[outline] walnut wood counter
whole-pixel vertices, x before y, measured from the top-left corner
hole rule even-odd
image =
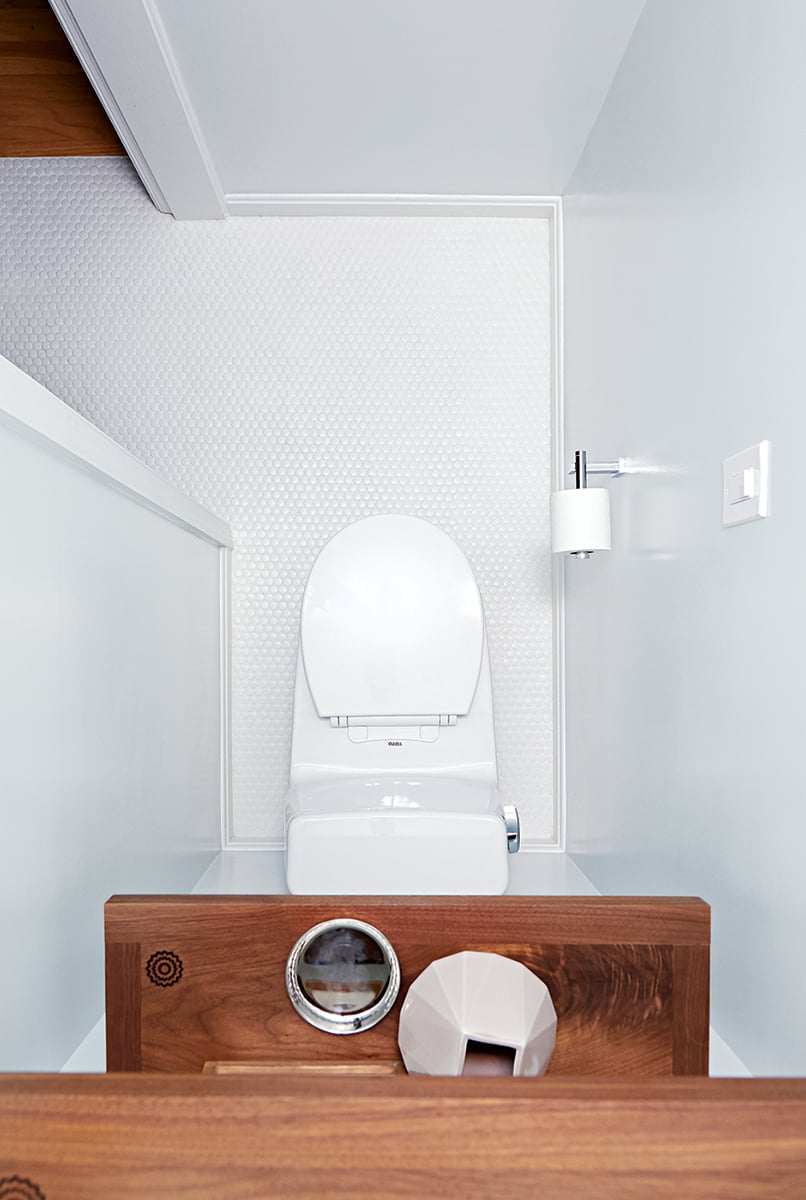
[[[718,1197],[796,1200],[806,1195],[806,1080],[632,1080],[369,1078],[162,1076],[0,1076],[0,1192],[21,1200],[151,1200],[156,1196],[205,1200],[293,1197],[297,1200],[340,1200],[354,1197],[531,1200],[714,1200]]]
[[[399,1009],[410,983],[434,959],[463,950],[492,951],[521,961],[547,983],[558,1014],[557,1044],[549,1069],[551,1074],[644,1076],[707,1074],[710,910],[700,899],[573,897],[293,897],[144,896],[112,898],[106,906],[107,1028],[108,1070],[119,1071],[201,1072],[205,1062],[396,1060]],[[373,1028],[351,1037],[337,1037],[310,1027],[293,1011],[285,989],[285,963],[298,937],[319,921],[347,917],[371,923],[390,939],[401,963],[401,995],[388,1017]]]

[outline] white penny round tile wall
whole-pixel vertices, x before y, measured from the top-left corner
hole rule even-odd
[[[553,780],[552,612],[548,515],[551,423],[551,269],[548,221],[530,218],[452,217],[298,217],[179,223],[153,209],[125,159],[0,160],[0,351],[184,491],[230,522],[235,539],[233,586],[233,837],[239,842],[276,843],[282,839],[282,796],[287,783],[299,604],[307,573],[319,549],[340,527],[371,514],[401,511],[434,522],[457,540],[475,569],[488,619],[501,789],[521,810],[525,840],[552,841],[557,827]]]

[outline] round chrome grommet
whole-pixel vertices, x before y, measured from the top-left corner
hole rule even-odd
[[[390,941],[376,928],[364,922],[350,919],[333,919],[316,925],[300,937],[290,953],[286,967],[286,988],[293,1007],[301,1017],[318,1029],[335,1034],[353,1034],[371,1028],[386,1016],[396,1001],[400,986],[400,966]]]

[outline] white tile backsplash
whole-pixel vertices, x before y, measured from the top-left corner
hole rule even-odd
[[[522,218],[370,217],[261,218],[179,223],[153,209],[125,159],[0,160],[0,351],[134,453],[232,525],[236,545],[233,580],[233,829],[238,839],[271,842],[282,838],[281,799],[287,780],[298,611],[304,580],[320,547],[338,528],[367,515],[397,510],[435,522],[459,542],[475,569],[487,612],[501,784],[508,800],[520,806],[526,840],[551,840],[557,827],[553,786],[552,619],[548,515],[551,423],[551,269],[548,221]]]

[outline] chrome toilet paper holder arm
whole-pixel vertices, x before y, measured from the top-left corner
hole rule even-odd
[[[587,488],[587,475],[607,475],[614,478],[629,472],[626,459],[621,457],[615,460],[588,463],[587,458],[587,452],[583,450],[576,450],[574,466],[567,473],[576,477],[576,488]]]

